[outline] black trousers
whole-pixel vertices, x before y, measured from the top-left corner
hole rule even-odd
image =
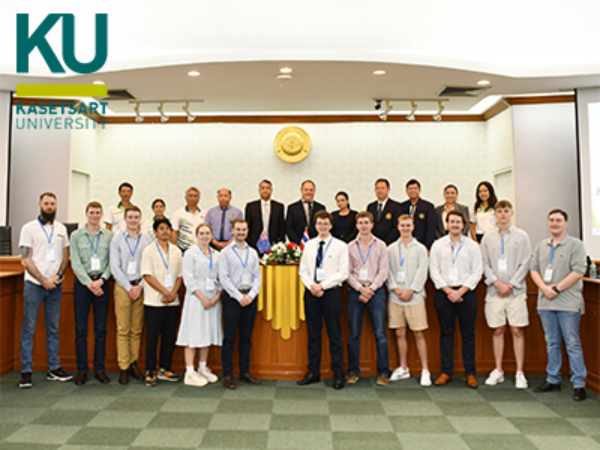
[[[452,303],[443,291],[437,289],[434,300],[441,331],[440,341],[441,361],[441,372],[452,377],[454,365],[454,337],[456,326],[456,319],[458,319],[462,341],[462,356],[465,372],[465,376],[471,375],[475,375],[476,371],[475,366],[475,325],[478,306],[477,295],[475,291],[469,291],[463,297],[463,302],[457,303]]]
[[[308,370],[311,374],[320,376],[320,372],[322,341],[322,328],[324,319],[330,344],[331,368],[335,375],[343,375],[343,350],[341,338],[341,325],[340,320],[342,309],[342,301],[340,288],[333,288],[325,291],[322,297],[316,297],[311,294],[310,290],[306,289],[304,297],[305,311],[308,334],[308,355],[309,359]]]
[[[156,307],[144,305],[146,328],[146,370],[154,372],[157,368],[157,348],[160,337],[160,357],[158,367],[168,371],[171,370],[172,361],[172,357],[176,347],[176,330],[180,313],[180,306],[175,306]]]
[[[250,363],[251,339],[257,311],[257,304],[256,300],[243,308],[238,301],[231,297],[223,290],[223,303],[224,337],[221,354],[223,376],[232,376],[233,370],[233,351],[236,338],[239,328],[239,364],[240,374],[245,374],[250,372]]]

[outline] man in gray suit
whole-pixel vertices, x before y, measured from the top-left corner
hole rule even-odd
[[[448,212],[455,209],[463,213],[467,220],[467,224],[469,224],[469,208],[464,205],[456,203],[458,195],[458,190],[455,185],[449,184],[444,189],[445,204],[443,204],[435,208],[437,218],[436,235],[436,240],[448,234],[446,227],[446,223],[445,219]],[[468,235],[468,225],[463,231],[464,235]]]

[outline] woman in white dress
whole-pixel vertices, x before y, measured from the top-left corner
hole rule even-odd
[[[207,366],[207,362],[210,345],[222,346],[223,336],[220,299],[222,289],[218,281],[218,265],[219,253],[208,245],[213,237],[212,229],[209,224],[202,223],[196,228],[197,244],[192,247],[185,253],[182,266],[184,283],[186,287],[186,293],[177,341],[177,345],[185,347],[184,353],[186,368],[184,384],[201,387],[219,380]],[[195,353],[199,353],[199,365],[198,372],[194,370]]]
[[[472,239],[479,243],[487,232],[493,230],[496,226],[496,218],[494,211],[497,199],[493,185],[487,181],[483,181],[478,184],[476,191],[476,199],[473,210],[470,217],[471,223],[471,235]]]

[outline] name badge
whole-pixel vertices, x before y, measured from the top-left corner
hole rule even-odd
[[[169,289],[173,288],[174,284],[172,275],[170,274],[165,274],[164,279],[164,287],[168,289]]]
[[[326,276],[325,268],[321,267],[316,269],[316,278],[319,283],[325,280]]]
[[[400,270],[397,272],[397,276],[396,281],[401,284],[404,284],[406,281],[406,273],[404,270]]]
[[[52,248],[47,248],[45,254],[46,261],[52,261],[52,262],[56,260],[54,247],[50,247]]]
[[[365,283],[369,281],[368,274],[368,268],[365,266],[364,266],[360,269],[359,274],[359,281],[362,281],[360,282]]]
[[[550,267],[549,267],[545,270],[544,277],[544,282],[549,283],[552,281],[553,269]]]
[[[457,282],[458,280],[458,270],[456,267],[452,267],[449,269],[448,278],[449,276],[449,281],[453,282]]]
[[[248,272],[243,272],[242,277],[242,287],[243,289],[247,289],[250,288],[251,282],[251,274]]]
[[[92,256],[91,259],[91,271],[97,271],[101,270],[100,258],[96,256]]]
[[[131,261],[128,263],[127,270],[127,274],[130,275],[136,275],[137,271],[137,266],[136,261]]]
[[[501,272],[507,272],[508,269],[507,260],[506,258],[500,258],[498,261],[498,271]]]
[[[215,281],[211,278],[207,278],[205,283],[206,289],[209,292],[214,292],[216,288],[215,285]]]

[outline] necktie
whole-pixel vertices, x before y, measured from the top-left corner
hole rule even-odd
[[[379,222],[380,221],[383,205],[384,204],[380,202],[378,205],[377,218],[377,222]]]
[[[321,266],[321,262],[323,262],[323,249],[325,242],[326,241],[321,241],[319,242],[319,246],[315,267],[315,281],[317,281],[316,269],[320,267]]]
[[[413,217],[415,212],[416,206],[416,205],[411,204],[410,206],[409,213],[411,217]]]
[[[221,224],[220,237],[219,241],[224,241],[225,220],[226,210],[226,209],[223,209],[222,212]]]
[[[269,223],[270,216],[269,209],[269,204],[265,202],[263,210],[263,229],[265,232],[268,237]]]
[[[310,227],[312,217],[313,213],[313,206],[312,202],[305,202],[305,203],[307,206],[308,213],[307,220],[307,227]]]

